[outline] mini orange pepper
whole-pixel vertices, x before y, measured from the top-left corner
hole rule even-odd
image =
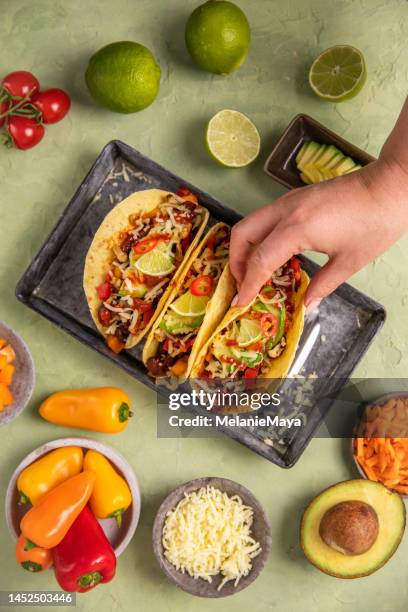
[[[52,423],[68,427],[73,427],[106,433],[119,433],[126,427],[131,416],[129,396],[119,388],[113,387],[100,387],[95,388],[61,391],[53,394],[42,403],[39,410],[41,416],[46,420]]]
[[[30,572],[40,572],[50,568],[53,562],[52,551],[48,549],[32,546],[32,544],[21,534],[18,539],[16,547],[16,560],[24,569]]]
[[[92,493],[95,481],[95,474],[90,471],[85,471],[70,478],[51,490],[34,506],[23,516],[20,525],[21,532],[28,539],[30,543],[38,547],[49,549],[55,547],[65,536],[67,532],[88,501]]]

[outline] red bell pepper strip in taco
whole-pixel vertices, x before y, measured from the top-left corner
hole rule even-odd
[[[110,543],[89,507],[85,506],[61,542],[53,550],[55,575],[60,587],[66,592],[87,592],[99,584],[106,583],[112,580],[115,575],[116,567],[116,557]]]

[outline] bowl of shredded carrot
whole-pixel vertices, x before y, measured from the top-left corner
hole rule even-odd
[[[359,472],[364,478],[382,483],[387,487],[397,492],[403,497],[408,498],[408,392],[402,392],[385,395],[366,406],[355,432],[355,436],[352,440],[352,450],[354,461]]]

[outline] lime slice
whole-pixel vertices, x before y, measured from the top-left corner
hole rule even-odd
[[[338,102],[353,98],[362,88],[365,82],[367,74],[364,58],[361,52],[357,49],[351,46],[345,45],[338,45],[328,49],[318,56],[311,66],[309,74],[309,82],[312,89],[320,98],[334,102]]]
[[[236,339],[239,346],[241,347],[245,347],[253,343],[258,341],[261,337],[261,332],[260,325],[258,320],[242,319],[240,322],[240,327],[238,335]]]
[[[173,302],[170,306],[172,310],[181,316],[190,317],[195,317],[204,314],[206,310],[206,307],[210,299],[210,296],[195,296],[188,291]]]
[[[155,249],[143,255],[136,261],[134,265],[137,270],[145,274],[152,276],[164,276],[173,271],[175,267],[172,259],[168,252],[165,252],[161,249],[156,247]]]
[[[253,123],[244,115],[238,111],[230,110],[222,110],[215,115],[208,123],[206,134],[206,145],[211,155],[223,166],[234,168],[238,168],[246,166],[256,159],[259,153],[260,147],[260,137],[257,129]]]

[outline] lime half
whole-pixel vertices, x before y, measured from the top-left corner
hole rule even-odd
[[[164,276],[173,271],[175,267],[172,259],[168,252],[164,252],[161,248],[156,248],[140,257],[135,263],[135,268],[142,273],[152,276]]]
[[[250,119],[238,111],[226,109],[218,112],[208,123],[206,134],[206,142],[209,152],[218,162],[224,166],[234,168],[238,168],[246,166],[256,159],[259,153],[260,147],[260,137],[257,129]]]
[[[243,319],[240,322],[240,326],[239,333],[237,338],[237,342],[240,347],[245,347],[253,343],[258,341],[261,337],[261,332],[259,320]]]
[[[362,88],[365,82],[367,74],[364,58],[361,52],[357,49],[351,46],[345,45],[338,45],[328,49],[318,56],[311,66],[309,74],[309,82],[312,89],[320,98],[334,102],[338,102],[353,98]]]
[[[209,296],[195,296],[188,291],[173,302],[170,306],[171,309],[179,315],[187,317],[193,317],[201,315],[205,313],[206,307],[209,301]]]

